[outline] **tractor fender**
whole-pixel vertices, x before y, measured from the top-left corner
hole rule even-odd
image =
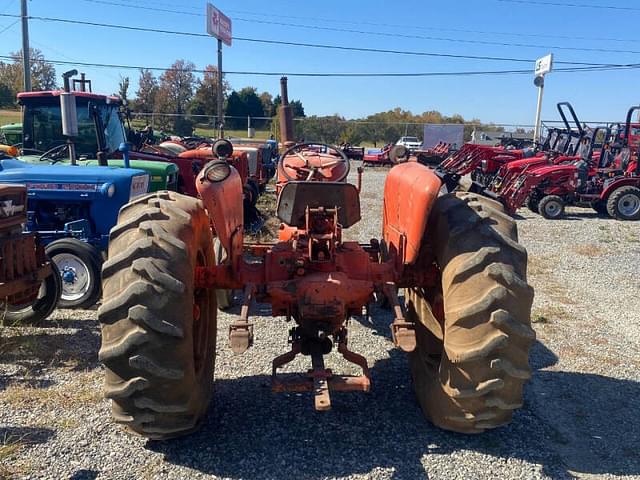
[[[220,160],[214,160],[206,165],[199,174],[196,181],[197,190],[207,210],[217,237],[227,253],[227,258],[233,266],[238,267],[242,256],[244,215],[243,200],[243,185],[240,174],[233,166],[229,165],[229,175],[221,181],[210,182],[206,177],[208,169],[211,165],[221,162]]]
[[[395,166],[390,171],[385,182],[384,197],[383,237],[390,255],[395,257],[398,263],[408,265],[415,263],[419,256],[423,238],[430,213],[441,188],[442,182],[434,171],[416,162],[409,162]]]
[[[619,188],[623,186],[629,186],[640,187],[640,177],[619,177],[607,183],[605,180],[605,187],[602,192],[600,198],[602,200],[607,200],[611,193]]]

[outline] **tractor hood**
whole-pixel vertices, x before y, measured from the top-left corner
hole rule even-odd
[[[546,159],[543,157],[530,157],[532,158],[527,158],[513,161],[509,162],[506,166],[507,171],[520,170],[524,168],[528,165],[533,164],[540,163],[541,161],[546,162]]]
[[[0,178],[4,181],[28,183],[27,182],[79,183],[88,184],[118,183],[129,184],[133,176],[145,175],[145,172],[141,170],[112,167],[84,167],[65,165],[34,165],[12,158],[0,160]]]
[[[550,173],[565,173],[569,174],[577,172],[577,167],[571,163],[567,165],[547,165],[541,166],[528,170],[527,173],[529,175],[546,175]]]

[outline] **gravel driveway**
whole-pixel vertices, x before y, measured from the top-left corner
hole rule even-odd
[[[127,434],[109,420],[109,403],[101,398],[103,370],[97,361],[100,334],[95,311],[56,311],[47,329],[0,327],[0,478],[105,479],[178,478],[314,479],[329,478],[433,479],[506,478],[640,478],[640,298],[637,281],[640,264],[640,224],[601,219],[588,210],[570,209],[567,220],[547,221],[522,209],[519,221],[520,237],[530,254],[530,280],[536,289],[533,315],[538,338],[530,359],[535,372],[526,392],[524,406],[511,425],[475,437],[440,431],[424,420],[412,393],[406,355],[391,346],[388,326],[391,320],[386,311],[374,309],[371,320],[360,318],[350,321],[351,348],[365,355],[373,367],[373,387],[370,394],[333,394],[333,411],[315,413],[309,394],[272,394],[269,387],[270,361],[287,349],[288,323],[256,305],[256,344],[245,356],[233,356],[227,346],[226,333],[232,316],[220,314],[214,402],[203,430],[187,438],[167,443],[150,442]],[[365,175],[362,201],[363,221],[347,234],[364,242],[380,235],[382,190],[386,169],[368,169]],[[353,367],[332,354],[327,362],[336,372],[355,373]],[[308,369],[308,359],[300,359],[291,366],[291,371]]]

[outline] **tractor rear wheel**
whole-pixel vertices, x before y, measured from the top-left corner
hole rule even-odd
[[[442,274],[441,286],[433,289],[407,289],[407,317],[416,323],[417,349],[409,356],[416,395],[426,417],[438,427],[462,433],[477,433],[509,423],[513,412],[523,403],[523,385],[531,375],[528,359],[529,349],[535,339],[535,334],[530,325],[530,314],[534,290],[526,283],[527,253],[517,242],[517,231],[515,223],[497,202],[471,193],[458,193],[441,197],[437,200],[430,218],[429,229],[435,249],[436,260]]]
[[[610,216],[619,220],[631,221],[640,220],[640,189],[633,186],[623,186],[614,191],[609,197],[607,204],[607,210]]]
[[[565,212],[565,204],[562,198],[558,196],[554,195],[548,195],[540,200],[538,207],[539,213],[546,219],[555,220],[559,219],[563,217]]]
[[[116,422],[123,424],[130,430],[151,439],[166,439],[187,434],[197,429],[207,411],[212,394],[216,336],[216,302],[214,290],[195,289],[195,272],[197,267],[214,266],[215,260],[210,222],[201,201],[172,192],[158,192],[133,201],[121,210],[118,223],[110,232],[110,255],[103,267],[104,300],[98,314],[102,330],[102,343],[98,358],[106,367],[105,397],[112,399],[112,411]]]

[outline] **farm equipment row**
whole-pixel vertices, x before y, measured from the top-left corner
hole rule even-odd
[[[566,129],[551,129],[547,137],[537,150],[508,150],[504,148],[468,144],[437,166],[437,170],[461,177],[470,174],[478,189],[483,188],[501,202],[509,213],[513,214],[526,203],[531,210],[549,219],[557,219],[563,217],[566,206],[585,207],[620,220],[640,220],[640,168],[638,164],[638,149],[634,139],[633,115],[640,107],[633,107],[628,111],[625,125],[608,125],[587,129],[580,123],[574,110],[568,102],[558,103],[558,109]]]
[[[130,148],[124,126],[123,104],[119,98],[96,94],[86,90],[87,82],[78,81],[81,90],[72,92],[70,84],[75,71],[64,73],[65,90],[18,94],[18,99],[23,108],[20,144],[1,148],[0,156],[0,182],[28,186],[25,232],[38,234],[40,244],[46,247],[46,254],[53,260],[61,276],[62,288],[59,306],[65,308],[87,308],[95,304],[101,295],[100,272],[107,249],[109,230],[115,225],[119,209],[136,197],[151,191],[174,191],[197,197],[196,177],[205,164],[213,158],[212,141],[205,139],[174,139],[157,146],[146,143],[144,134],[135,137],[142,142]],[[238,138],[236,152],[227,160],[241,174],[247,225],[257,219],[256,201],[275,171],[273,164],[278,149],[274,142],[248,141]],[[76,128],[69,136],[68,126]]]

